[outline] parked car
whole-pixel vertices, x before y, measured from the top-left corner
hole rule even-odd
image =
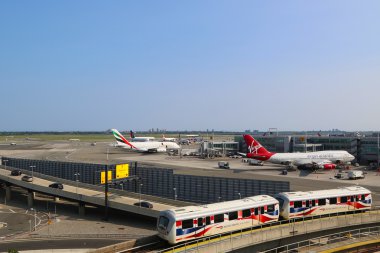
[[[55,183],[50,184],[49,187],[53,188],[60,189],[62,190],[63,188],[63,184],[55,182]]]
[[[140,202],[134,203],[135,206],[140,206],[145,208],[149,208],[149,209],[153,208],[153,205],[150,203],[146,201],[142,201]]]
[[[31,182],[33,181],[33,177],[31,176],[25,175],[22,177],[22,181]]]
[[[11,171],[11,176],[20,176],[22,174],[21,170],[17,169]]]

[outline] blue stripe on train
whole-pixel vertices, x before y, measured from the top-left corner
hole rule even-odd
[[[198,227],[186,229],[177,228],[176,230],[176,234],[177,236],[189,234],[202,229],[206,226],[200,226],[202,227]]]

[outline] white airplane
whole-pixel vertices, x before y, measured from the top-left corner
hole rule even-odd
[[[312,166],[313,169],[335,169],[337,164],[348,163],[355,159],[355,157],[346,151],[323,151],[304,153],[273,153],[268,151],[257,141],[250,135],[243,135],[245,141],[248,147],[249,151],[247,155],[248,158],[252,158],[257,160],[266,161],[276,164],[280,164],[287,165],[290,167],[297,166]]]
[[[117,130],[112,128],[112,132],[117,141],[117,146],[120,147],[140,152],[145,152],[149,153],[156,152],[165,152],[169,150],[173,150],[180,149],[180,147],[177,143],[173,142],[168,142],[162,141],[164,142],[154,141],[146,141],[142,142],[140,141],[134,142],[130,142],[124,138],[124,136]]]

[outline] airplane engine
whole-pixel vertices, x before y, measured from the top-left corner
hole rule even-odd
[[[329,170],[334,169],[336,168],[336,164],[330,164],[332,163],[328,164],[324,164],[323,167],[325,170]]]

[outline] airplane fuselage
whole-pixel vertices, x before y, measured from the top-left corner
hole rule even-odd
[[[157,152],[165,152],[168,150],[180,149],[179,145],[173,142],[163,142],[151,141],[147,141],[145,142],[130,142],[131,146],[123,143],[118,142],[118,146],[127,149],[135,150],[145,152],[149,152],[150,150],[154,150]]]
[[[277,164],[292,164],[296,166],[307,164],[311,164],[315,163],[316,164],[326,162],[339,163],[337,162],[344,163],[351,162],[355,157],[345,151],[317,151],[319,152],[301,153],[275,153],[271,156],[265,161],[271,162]]]

